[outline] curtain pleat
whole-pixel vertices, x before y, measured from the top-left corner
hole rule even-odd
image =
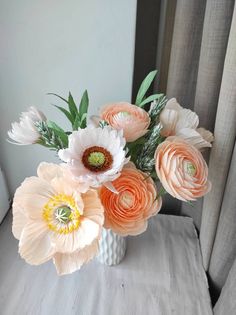
[[[236,212],[236,186],[235,182],[236,178],[236,143],[234,146],[234,151],[230,166],[229,173],[225,190],[217,230],[212,252],[208,272],[216,289],[220,290],[223,286],[227,278],[227,276],[231,268],[232,263],[235,259],[236,255]]]
[[[213,285],[219,290],[223,287],[229,272],[234,262],[236,254],[236,183],[236,151],[235,147],[236,127],[236,15],[235,0],[177,0],[171,6],[171,1],[165,1],[165,11],[164,28],[161,46],[162,51],[158,58],[161,71],[159,84],[166,92],[168,98],[175,97],[182,106],[194,110],[199,116],[201,126],[214,132],[215,140],[210,155],[205,155],[207,162],[209,156],[209,177],[212,183],[212,191],[203,198],[191,205],[183,203],[181,209],[181,214],[191,216],[200,231],[200,241],[203,258],[203,263]],[[176,208],[180,205],[176,202]],[[167,12],[171,13],[169,18]]]
[[[205,269],[208,270],[209,264],[214,242],[222,204],[224,192],[231,161],[235,141],[236,131],[236,91],[235,87],[236,77],[236,39],[235,35],[236,31],[236,11],[234,8],[234,11],[229,38],[225,61],[217,111],[216,121],[214,133],[215,139],[210,158],[209,167],[209,176],[212,182],[212,190],[204,199],[201,224],[200,238],[201,248],[203,256],[203,261]]]
[[[161,92],[166,94],[168,75],[170,59],[171,50],[173,34],[175,17],[176,4],[177,0],[166,0],[161,2],[161,13],[160,24],[161,24],[160,28],[162,36],[158,35],[161,40],[162,38],[161,46],[158,51],[156,62],[157,68],[159,70],[159,74],[155,83],[154,90]],[[158,47],[159,45],[160,40],[158,40]]]
[[[234,4],[234,0],[215,0],[213,1],[207,1],[205,13],[204,24],[202,38],[200,57],[198,70],[197,81],[194,105],[194,109],[199,116],[199,118],[202,126],[214,132],[214,127],[218,101],[226,52]]]
[[[172,38],[169,67],[164,63],[161,69],[161,79],[160,83],[165,86],[165,76],[168,68],[168,75],[166,91],[168,98],[175,97],[181,105],[187,108],[193,109],[194,105],[195,91],[196,87],[198,67],[202,35],[204,16],[206,1],[202,0],[197,1],[193,0],[177,0],[176,7],[173,4],[169,4],[169,11],[172,13],[175,7],[174,28]],[[175,208],[184,215],[192,216],[197,227],[200,227],[201,217],[201,211],[196,212],[192,210],[192,206],[182,204],[179,202],[175,201],[175,203],[169,198],[164,199],[164,208]],[[168,56],[168,44],[171,37],[166,35],[166,45],[164,45],[163,56]],[[167,22],[171,17],[166,16]],[[165,31],[168,32],[168,27]]]
[[[205,4],[205,0],[178,0],[176,8],[174,28],[170,61],[167,86],[167,95],[169,98],[176,97],[183,106],[193,109],[197,76],[198,66],[202,35],[202,31],[204,18]]]
[[[235,299],[236,293],[236,260],[235,260],[233,265],[227,278],[227,280],[225,286],[224,286],[220,296],[214,308],[214,315],[235,315],[236,313],[236,297]]]
[[[203,29],[199,62],[197,77],[194,105],[194,110],[199,116],[201,126],[209,130],[214,131],[215,120],[218,103],[219,94],[222,78],[225,56],[228,42],[228,38],[231,24],[232,14],[234,6],[234,0],[216,0],[214,1],[207,1],[205,12]],[[192,217],[198,229],[200,229],[203,203],[203,199],[198,199],[191,207],[187,204],[183,203],[181,209],[181,213]],[[208,154],[206,153],[204,158],[208,159]]]

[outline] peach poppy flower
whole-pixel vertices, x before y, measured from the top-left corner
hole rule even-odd
[[[116,103],[107,105],[101,110],[101,118],[107,122],[111,126],[115,129],[123,129],[125,138],[127,142],[132,142],[136,140],[147,133],[150,122],[150,118],[147,112],[141,108],[135,105],[125,102]]]
[[[135,168],[133,164],[130,163],[124,167],[119,178],[112,182],[119,194],[115,194],[103,186],[100,190],[100,195],[101,201],[104,207],[105,215],[105,228],[111,228],[116,233],[124,236],[129,235],[136,235],[140,234],[146,230],[148,222],[147,221],[150,217],[154,215],[161,209],[162,201],[161,197],[158,198],[155,184],[150,176],[149,178],[146,174]]]
[[[157,174],[165,190],[174,197],[182,201],[195,200],[209,192],[211,188],[211,184],[208,180],[208,167],[201,153],[193,146],[179,137],[173,137],[169,137],[157,147],[155,154],[156,165],[155,165]]]
[[[213,136],[211,132],[206,130],[203,128],[197,128],[199,123],[199,119],[197,114],[189,109],[181,107],[175,98],[171,98],[167,103],[160,115],[160,122],[162,126],[162,130],[161,132],[162,136],[166,137],[171,136],[178,136],[190,143],[200,150],[206,147],[212,147],[211,143],[213,140]]]
[[[96,255],[98,251],[98,242],[101,232],[104,219],[104,213],[103,208],[96,190],[89,190],[84,193],[80,193],[85,189],[69,178],[66,169],[58,165],[46,163],[41,163],[38,168],[38,176],[27,178],[16,191],[13,203],[13,224],[12,228],[13,234],[19,241],[19,252],[22,258],[28,263],[34,265],[38,265],[52,259],[59,275],[71,273],[78,269]]]

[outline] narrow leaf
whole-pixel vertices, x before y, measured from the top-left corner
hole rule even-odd
[[[152,95],[143,100],[139,105],[141,107],[148,103],[149,103],[157,99],[158,99],[164,95],[165,94],[155,94],[153,95]]]
[[[77,114],[74,121],[73,126],[73,130],[78,130],[78,129],[80,126],[81,121],[80,120],[80,116],[81,115]]]
[[[47,95],[51,95],[55,96],[59,98],[68,104],[68,101],[59,95],[54,93],[47,93]]]
[[[58,126],[55,122],[51,121],[48,121],[47,124],[50,129],[54,132],[56,136],[58,136],[62,143],[63,143],[63,144],[65,148],[68,144],[68,136],[62,128]]]
[[[82,129],[86,128],[87,124],[86,120],[87,116],[87,113],[84,113],[82,116],[80,124],[80,128],[82,128]]]
[[[70,112],[65,109],[62,107],[56,105],[52,105],[54,106],[60,110],[68,119],[71,123],[72,124],[73,124],[73,120],[74,121],[72,116],[71,116]]]
[[[87,90],[84,91],[86,92],[84,92],[82,97],[81,100],[79,108],[79,112],[81,116],[85,113],[87,113],[88,109],[89,101]]]
[[[60,127],[54,122],[49,120],[48,122],[47,120],[47,123],[48,127],[58,131],[60,132],[64,132],[65,133],[63,129]]]
[[[78,110],[73,98],[70,92],[69,91],[68,104],[70,112],[73,117],[74,119],[78,113]]]
[[[145,95],[154,79],[157,73],[157,70],[153,70],[155,71],[150,72],[143,81],[139,89],[136,99],[135,104],[139,106],[140,106],[141,103]]]

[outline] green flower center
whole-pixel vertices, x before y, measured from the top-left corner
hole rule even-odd
[[[187,173],[191,176],[195,176],[196,172],[196,167],[193,163],[189,162],[187,162],[186,165],[186,169]]]
[[[112,156],[110,152],[104,148],[99,146],[92,146],[94,147],[90,147],[85,150],[82,156],[82,162],[85,168],[86,168],[92,172],[103,172],[111,168],[113,161],[113,160]]]
[[[104,153],[100,152],[91,152],[88,157],[88,163],[92,166],[96,167],[103,166],[103,163],[104,165],[106,159]]]
[[[60,206],[62,207],[58,207],[55,211],[55,218],[61,223],[65,224],[69,222],[70,220],[71,222],[71,214],[72,212],[70,207],[66,206]]]
[[[126,111],[121,111],[120,114],[122,114],[124,116],[130,116],[132,114]]]

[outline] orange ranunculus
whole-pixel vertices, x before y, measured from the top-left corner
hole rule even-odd
[[[111,125],[115,129],[123,129],[125,138],[127,142],[131,142],[136,140],[147,133],[150,122],[150,118],[147,112],[141,108],[135,105],[125,102],[116,103],[107,105],[102,109],[101,114],[101,118]]]
[[[182,201],[195,200],[209,192],[211,188],[211,184],[208,180],[208,167],[201,153],[193,146],[180,138],[172,136],[174,137],[169,137],[157,147],[155,155],[156,163],[156,172],[165,190],[174,197]]]
[[[113,185],[119,193],[117,194],[113,193],[105,187],[103,186],[100,191],[100,196],[105,212],[105,228],[111,228],[116,233],[124,236],[129,235],[136,235],[140,234],[146,230],[148,217],[149,218],[154,215],[160,210],[162,203],[161,197],[158,198],[155,184],[151,177],[147,177],[147,175],[134,167],[130,162],[122,171],[120,177],[113,181]]]

